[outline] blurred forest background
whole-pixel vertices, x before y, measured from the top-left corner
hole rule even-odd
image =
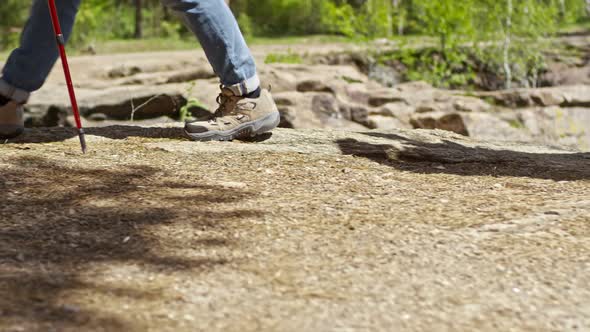
[[[293,36],[325,35],[353,42],[382,38],[397,40],[402,46],[402,51],[387,55],[380,55],[385,62],[389,56],[408,65],[408,79],[422,79],[439,86],[461,86],[470,80],[469,59],[476,59],[478,68],[484,66],[504,72],[502,87],[510,87],[513,81],[525,81],[535,85],[537,72],[543,68],[542,50],[547,48],[547,38],[570,29],[589,26],[590,0],[330,0],[230,0],[230,5],[245,36],[254,41],[258,38],[286,38]],[[159,0],[83,0],[70,47],[82,49],[107,41],[118,41],[124,44],[131,39],[140,39],[158,44],[165,38],[167,43],[189,41],[193,45],[193,37],[173,14],[161,5]],[[0,10],[0,52],[5,53],[17,44],[20,30],[26,20],[31,1],[3,0]],[[416,42],[431,46],[427,51],[415,52]]]

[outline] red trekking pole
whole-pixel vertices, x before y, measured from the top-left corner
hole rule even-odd
[[[82,126],[78,107],[70,72],[65,49],[65,40],[62,33],[57,11],[55,0],[48,0],[49,7],[54,30],[55,31],[57,44],[59,51],[63,68],[68,89],[69,95],[76,124],[83,154],[86,152],[86,143],[84,133]]]

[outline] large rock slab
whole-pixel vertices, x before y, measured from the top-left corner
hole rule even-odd
[[[181,126],[88,128],[88,153],[81,155],[74,128],[34,128],[0,146],[0,275],[0,330],[13,331],[136,331],[289,331],[374,330],[427,331],[568,330],[590,326],[589,301],[590,204],[588,194],[590,183],[590,154],[531,144],[477,140],[445,131],[415,130],[364,131],[279,129],[255,141],[196,143],[182,137]]]
[[[535,138],[535,140],[547,144],[557,144],[565,146],[572,146],[577,147],[583,150],[590,150],[590,108],[574,107],[569,107],[565,108],[557,106],[552,107],[534,108],[523,110],[518,113],[523,125]]]

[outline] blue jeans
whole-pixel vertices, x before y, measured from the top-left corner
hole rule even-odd
[[[223,0],[161,0],[163,4],[178,12],[187,26],[198,38],[210,63],[224,86],[229,88],[237,95],[242,95],[256,90],[260,84],[253,58],[238,27],[237,23],[229,8]],[[34,0],[31,13],[21,36],[20,46],[12,52],[5,65],[0,82],[0,94],[20,103],[26,102],[31,92],[37,90],[42,86],[58,57],[58,52],[49,12],[47,0]],[[65,39],[69,38],[81,0],[57,0],[57,4],[60,21]]]

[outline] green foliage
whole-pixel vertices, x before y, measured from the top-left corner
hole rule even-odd
[[[326,33],[340,34],[349,37],[355,37],[357,32],[355,26],[355,15],[354,10],[351,6],[347,4],[339,6],[331,2],[325,2],[323,5],[323,9],[321,23]]]
[[[456,48],[460,44],[471,39],[474,33],[473,16],[474,0],[465,0],[461,1],[451,0],[440,0],[436,1],[428,0],[414,0],[414,8],[418,14],[420,24],[422,32],[428,35],[435,36],[439,39],[439,48],[445,57],[447,52],[453,52]]]
[[[206,106],[196,98],[191,98],[186,102],[188,103],[180,108],[179,113],[179,121],[183,122],[192,118],[191,109],[196,108],[206,109]]]
[[[303,60],[301,56],[300,55],[289,50],[287,54],[272,53],[268,54],[265,59],[265,64],[279,63],[294,64],[299,64],[303,62]]]
[[[245,13],[239,13],[237,19],[240,29],[245,38],[252,37],[254,34],[254,27],[252,21],[249,16]]]
[[[181,107],[179,111],[179,121],[183,122],[192,118],[191,110],[195,108],[206,110],[208,108],[204,104],[197,99],[193,97],[189,97],[187,104]],[[196,82],[191,82],[187,88],[186,92],[187,96],[191,96],[194,89],[196,85]]]
[[[30,4],[27,3],[20,0],[3,0],[2,5],[0,5],[0,50],[16,46],[19,36],[20,30],[26,19],[26,14]]]
[[[406,48],[402,48],[401,50],[381,57],[377,60],[382,63],[401,63],[405,69],[404,71],[405,79],[411,81],[425,81],[437,87],[451,88],[464,87],[475,80],[475,69],[469,58],[468,53],[464,51],[448,52],[445,57],[438,49],[432,48],[421,50],[417,50]]]
[[[509,121],[508,119],[508,124],[513,128],[518,129],[522,129],[526,128],[526,127],[523,122],[517,119],[510,119]]]
[[[475,10],[475,26],[477,34],[473,40],[487,42],[476,49],[477,56],[493,70],[504,73],[505,87],[509,87],[513,81],[525,86],[535,86],[539,74],[545,66],[542,51],[548,47],[548,37],[556,32],[560,20],[559,11],[559,1],[519,0],[480,0],[479,5]]]
[[[589,18],[585,0],[336,0],[231,0],[230,4],[240,27],[246,37],[291,36],[326,34],[354,39],[392,38],[396,34],[410,34],[436,37],[437,43],[435,49],[417,54],[408,53],[398,59],[408,70],[408,79],[424,79],[440,86],[453,87],[472,80],[474,67],[468,60],[474,58],[481,62],[478,66],[505,76],[504,87],[513,82],[523,85],[535,85],[539,73],[545,66],[541,51],[547,47],[547,39],[564,26],[584,27]],[[136,0],[83,0],[70,44],[84,49],[90,43],[100,45],[112,40],[128,40],[135,37],[136,19]],[[159,0],[141,0],[141,11],[143,36],[159,42],[164,38],[178,42],[192,36],[177,17],[162,7]],[[0,9],[0,52],[17,44],[19,32],[26,20],[30,1],[4,0]],[[301,63],[301,57],[291,52],[287,54],[270,54],[265,62]],[[507,10],[512,1],[512,11]]]

